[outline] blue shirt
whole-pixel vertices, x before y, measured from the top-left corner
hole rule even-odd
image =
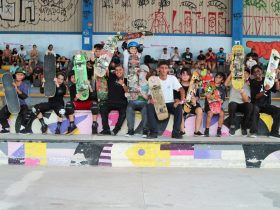
[[[29,89],[28,85],[24,82],[22,82],[20,86],[18,88],[19,90],[27,96],[28,96],[29,90]],[[25,99],[21,99],[20,95],[19,98],[20,105],[26,105]]]
[[[216,52],[217,60],[217,61],[222,63],[225,62],[226,58],[226,53],[222,52],[218,52],[217,54]],[[223,58],[220,57],[224,56],[223,57]]]

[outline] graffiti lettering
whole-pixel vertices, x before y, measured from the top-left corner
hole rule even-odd
[[[147,20],[141,19],[137,19],[132,22],[132,27],[136,28],[138,30],[142,30],[147,29]]]
[[[112,0],[102,0],[102,7],[107,8],[113,8],[113,4]]]
[[[138,6],[141,7],[147,6],[149,4],[149,0],[137,0]]]
[[[208,7],[213,6],[221,10],[227,10],[227,8],[226,4],[218,0],[211,0],[209,1],[208,2],[208,6],[207,4]]]
[[[260,11],[262,9],[264,9],[267,13],[266,7],[267,9],[267,5],[265,1],[263,0],[244,0],[244,7],[251,6],[255,7]]]
[[[15,3],[10,3],[6,1],[8,0],[1,0],[0,3],[0,20],[1,20],[14,21],[15,19]],[[0,26],[2,25],[1,23]],[[0,21],[2,22],[4,21]]]
[[[183,1],[185,2],[181,2],[180,6],[184,6],[188,8],[193,11],[196,11],[197,7],[196,4],[192,3],[194,2],[187,1]]]
[[[131,5],[130,0],[122,0],[122,7],[127,8],[127,7],[131,7]]]
[[[151,27],[150,31],[157,33],[161,33],[168,32],[169,34],[169,28],[170,26],[167,21],[165,15],[165,13],[159,9],[159,10],[155,12],[150,15],[148,20],[152,21],[151,22]]]
[[[264,58],[262,59],[268,60],[270,59],[271,49],[277,49],[275,50],[280,51],[280,42],[275,41],[273,42],[261,42],[247,41],[246,46],[249,48],[254,48],[256,53],[258,54],[259,58]]]
[[[29,11],[29,15],[30,19],[29,21],[31,22],[35,21],[35,4],[34,0],[22,0],[20,3],[20,20],[21,22],[25,22],[26,21],[27,11]]]
[[[276,1],[271,3],[271,6],[276,16],[277,14],[277,17],[280,13],[280,0],[276,0]]]
[[[131,20],[130,16],[126,13],[121,13],[117,11],[110,11],[109,14],[109,18],[112,22],[113,27],[113,31],[124,32],[129,32],[131,31],[130,27],[125,23],[132,21]]]
[[[168,0],[160,0],[159,2],[159,6],[162,10],[164,8],[162,7],[166,7],[170,6],[170,1]]]

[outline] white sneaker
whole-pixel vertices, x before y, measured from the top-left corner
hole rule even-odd
[[[142,137],[143,138],[147,138],[147,134],[143,134]]]
[[[255,133],[251,134],[251,133],[247,135],[247,137],[252,138],[256,138],[257,136]]]

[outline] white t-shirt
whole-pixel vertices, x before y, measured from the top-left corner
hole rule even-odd
[[[177,54],[173,53],[172,52],[171,59],[172,57],[172,61],[180,61],[180,57],[181,57],[180,53],[175,53]]]
[[[161,86],[163,93],[165,101],[165,103],[170,103],[174,102],[174,97],[173,90],[180,91],[178,90],[182,87],[178,80],[175,76],[171,75],[167,75],[167,79],[166,80],[162,80],[160,79]]]
[[[237,90],[232,87],[231,87],[229,100],[229,104],[230,102],[234,102],[240,104],[244,103],[242,99],[242,97],[239,91],[240,90]],[[243,87],[244,90],[246,95],[249,97],[251,97],[251,95],[250,86],[249,86],[245,83]]]
[[[163,54],[165,53],[161,54],[160,59],[163,60],[169,60],[171,57],[169,53],[165,54]]]

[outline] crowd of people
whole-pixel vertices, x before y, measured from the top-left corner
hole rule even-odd
[[[173,53],[169,53],[166,47],[158,59],[154,59],[149,55],[144,56],[143,64],[139,66],[137,72],[141,85],[136,97],[131,97],[129,90],[127,78],[129,71],[128,63],[131,55],[141,58],[143,51],[143,43],[131,42],[122,44],[123,53],[116,49],[111,62],[106,72],[105,77],[99,78],[93,73],[96,66],[96,61],[101,55],[103,44],[96,44],[93,49],[94,59],[87,59],[88,84],[90,95],[86,101],[79,100],[81,94],[76,92],[76,80],[73,68],[72,62],[68,59],[55,53],[52,45],[49,45],[46,54],[52,54],[56,56],[57,75],[55,79],[56,93],[54,97],[49,98],[47,102],[35,105],[30,112],[26,103],[29,88],[23,80],[27,79],[35,86],[39,85],[43,93],[44,87],[44,77],[39,52],[35,44],[29,55],[21,44],[19,52],[10,49],[8,44],[5,50],[1,51],[1,64],[11,65],[10,72],[16,76],[14,84],[20,100],[21,110],[20,114],[24,116],[20,133],[29,133],[28,124],[32,118],[37,117],[41,124],[41,133],[47,133],[48,125],[44,122],[43,113],[50,110],[54,110],[58,117],[55,133],[60,134],[60,128],[64,115],[71,121],[67,133],[72,133],[77,127],[74,122],[75,116],[75,110],[91,110],[92,116],[92,134],[98,134],[98,126],[97,119],[99,112],[102,119],[102,130],[99,134],[108,135],[117,135],[125,119],[127,119],[128,129],[126,136],[134,136],[134,129],[135,111],[141,111],[143,126],[142,137],[153,138],[158,138],[157,120],[154,104],[158,103],[151,97],[147,81],[150,76],[155,75],[159,77],[161,86],[168,112],[174,115],[174,121],[172,133],[172,138],[182,139],[185,132],[185,123],[186,115],[191,114],[196,115],[194,136],[204,136],[209,137],[209,130],[212,117],[217,114],[219,119],[216,137],[222,137],[221,129],[224,121],[225,114],[223,110],[218,114],[213,113],[209,107],[208,99],[212,96],[204,93],[205,99],[204,108],[200,104],[201,91],[197,91],[197,95],[192,95],[190,112],[186,113],[183,108],[193,72],[200,73],[205,70],[212,76],[216,87],[219,92],[220,102],[224,104],[229,89],[229,103],[228,107],[230,126],[230,135],[235,135],[236,128],[235,123],[236,111],[244,114],[241,126],[242,135],[256,138],[258,127],[259,113],[266,113],[272,116],[273,124],[269,136],[279,138],[280,108],[271,104],[271,92],[280,91],[278,76],[280,72],[278,68],[273,88],[264,85],[264,75],[263,68],[254,49],[246,55],[244,62],[245,67],[245,86],[240,90],[234,89],[231,84],[232,80],[231,67],[228,71],[226,67],[231,63],[222,46],[216,54],[211,47],[206,54],[200,51],[196,59],[187,47],[185,52],[181,54],[177,47],[172,48]],[[1,133],[10,133],[8,121],[10,114],[6,105],[0,111],[0,123],[2,127]],[[117,110],[119,114],[117,124],[111,132],[108,122],[108,116],[111,110]],[[205,131],[201,132],[203,112],[207,114]],[[68,90],[70,101],[65,104],[64,97]],[[34,83],[39,80],[38,84]]]

